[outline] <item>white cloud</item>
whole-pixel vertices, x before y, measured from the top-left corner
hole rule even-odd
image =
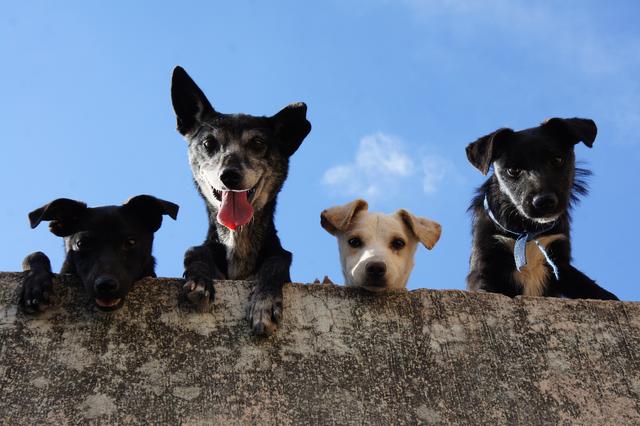
[[[399,191],[410,191],[421,186],[413,182],[421,182],[423,193],[428,194],[436,193],[447,176],[453,169],[452,163],[437,155],[416,155],[396,136],[379,132],[374,134],[366,136],[361,139],[353,162],[332,167],[325,172],[322,179],[322,183],[333,192],[345,196],[362,197],[372,199],[382,196],[391,197]]]
[[[361,139],[358,151],[356,157],[356,166],[361,170],[369,174],[378,175],[380,174],[388,176],[406,176],[411,175],[414,171],[414,164],[410,157],[404,153],[401,141],[396,137],[379,132]]]
[[[436,193],[447,174],[452,168],[452,164],[441,157],[436,155],[429,155],[422,158],[422,167],[423,177],[422,181],[423,187],[423,191],[427,194],[431,194]]]

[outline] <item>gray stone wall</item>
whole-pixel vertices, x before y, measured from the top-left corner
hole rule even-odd
[[[284,293],[284,325],[269,339],[253,338],[243,317],[250,284],[241,282],[219,282],[216,301],[206,312],[195,312],[177,303],[178,279],[143,280],[132,291],[124,308],[113,315],[93,312],[77,283],[68,277],[56,277],[58,302],[54,308],[39,316],[25,316],[16,305],[20,274],[0,274],[0,424],[57,424],[93,423],[142,424],[158,423],[181,424],[491,424],[640,424],[640,304],[631,303],[508,297],[452,291],[421,290],[377,296],[330,285],[288,285]]]

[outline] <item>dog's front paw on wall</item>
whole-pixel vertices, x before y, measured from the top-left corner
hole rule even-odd
[[[48,308],[52,303],[53,290],[51,273],[44,270],[30,270],[25,271],[20,292],[20,302],[26,313],[33,313],[42,312]]]
[[[193,305],[198,306],[205,306],[212,302],[215,298],[215,289],[213,285],[213,280],[208,278],[193,278],[186,281],[182,288],[183,295],[186,300]]]
[[[264,292],[258,289],[254,289],[250,295],[247,316],[254,334],[262,336],[270,336],[275,332],[282,318],[282,294],[273,294]]]

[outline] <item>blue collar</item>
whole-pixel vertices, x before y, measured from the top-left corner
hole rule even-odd
[[[520,233],[512,231],[500,224],[493,214],[489,206],[487,195],[484,196],[484,208],[486,212],[495,225],[505,232],[514,236],[516,240],[514,247],[514,258],[517,270],[520,271],[523,267],[527,265],[526,252],[526,244],[530,241],[534,241],[537,247],[544,256],[547,263],[551,268],[556,279],[559,280],[559,271],[557,266],[550,257],[544,247],[536,238],[540,235],[549,231],[555,226],[555,222],[545,229],[537,232],[524,232]]]

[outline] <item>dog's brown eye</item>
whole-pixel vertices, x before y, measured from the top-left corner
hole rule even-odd
[[[357,248],[362,246],[362,240],[358,237],[352,237],[352,238],[348,240],[348,244],[353,248]]]
[[[398,250],[402,249],[406,245],[405,241],[400,238],[395,238],[391,243],[391,245],[394,250]]]
[[[259,137],[255,137],[250,140],[249,145],[250,149],[251,149],[257,152],[264,151],[266,148],[266,144],[264,140]]]
[[[129,238],[125,241],[124,245],[125,249],[129,249],[133,247],[137,244],[137,240],[133,238]]]
[[[522,172],[522,169],[508,168],[506,170],[508,176],[512,178],[516,178],[520,176]]]
[[[72,248],[76,251],[80,251],[88,249],[90,245],[90,240],[86,237],[82,238],[78,238],[74,243]]]
[[[564,158],[560,157],[554,157],[552,160],[553,165],[557,167],[561,167],[564,163]]]
[[[214,152],[217,148],[217,142],[215,138],[211,136],[209,136],[204,139],[203,144],[204,148],[209,152]]]

